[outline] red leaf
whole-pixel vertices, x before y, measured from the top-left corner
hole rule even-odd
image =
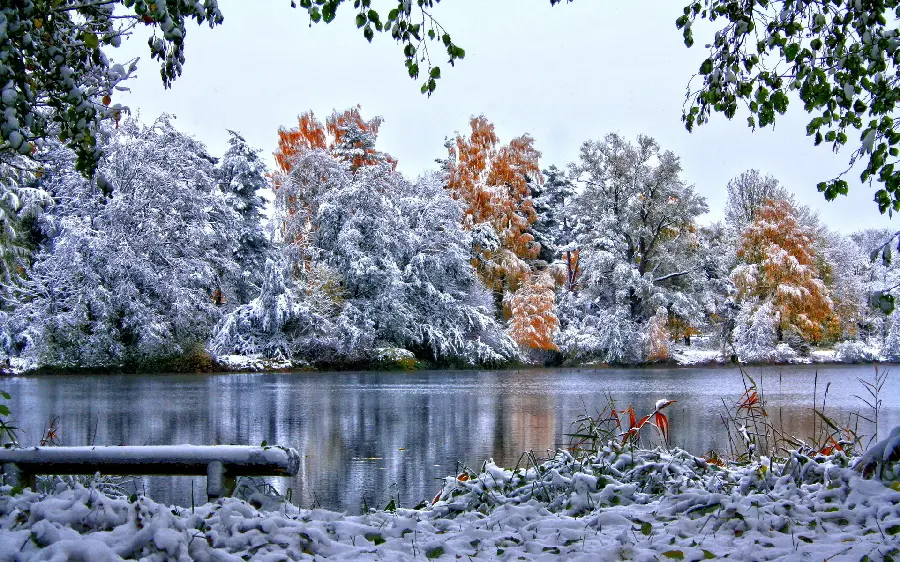
[[[668,443],[669,439],[669,424],[668,420],[666,416],[660,412],[656,412],[655,417],[655,424],[659,429],[663,436],[665,442]]]

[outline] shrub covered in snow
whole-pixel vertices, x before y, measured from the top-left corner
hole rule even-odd
[[[849,341],[838,343],[835,347],[836,359],[841,362],[848,363],[869,363],[878,361],[880,357],[878,350],[869,345],[864,342],[858,341]]]

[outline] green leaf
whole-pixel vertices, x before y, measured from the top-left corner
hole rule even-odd
[[[386,542],[382,535],[377,533],[367,533],[363,535],[368,541],[372,542],[377,546]]]
[[[10,416],[10,411],[7,405],[0,405],[0,415],[6,416]]]
[[[439,79],[441,75],[441,72],[440,67],[434,66],[430,71],[430,77],[433,79]]]
[[[786,60],[791,63],[796,57],[800,50],[800,44],[793,43],[786,46],[784,50]]]
[[[3,398],[8,400],[11,399],[11,395],[5,391],[0,391],[0,396],[4,397]]]
[[[699,71],[700,75],[707,75],[711,73],[713,69],[713,63],[712,59],[706,59],[701,65]]]
[[[444,554],[444,548],[439,545],[426,550],[425,554],[427,559],[434,559],[439,557]]]
[[[365,25],[366,21],[366,17],[362,14],[357,14],[356,18],[356,22],[357,28],[361,28]]]
[[[662,555],[667,558],[680,560],[684,560],[684,553],[679,550],[668,550],[670,551],[663,552]]]
[[[704,557],[704,559],[713,559],[718,558],[717,555],[716,555],[708,550],[704,549],[700,549],[703,553]]]
[[[96,49],[99,45],[99,40],[96,34],[89,31],[85,31],[82,36],[85,46],[91,49]]]
[[[263,440],[260,446],[263,447],[267,447],[267,440]]]
[[[641,528],[640,532],[645,536],[649,536],[652,532],[652,524],[648,522],[643,522],[641,526]]]

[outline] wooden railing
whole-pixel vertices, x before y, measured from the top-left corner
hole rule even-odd
[[[301,460],[295,449],[272,446],[236,446],[232,445],[210,446],[179,445],[175,446],[101,446],[79,447],[39,447],[8,449],[0,449],[0,463],[10,485],[34,488],[36,474],[66,475],[89,475],[97,473],[105,475],[179,475],[207,477],[207,496],[211,500],[232,494],[238,476],[292,476],[297,474]]]

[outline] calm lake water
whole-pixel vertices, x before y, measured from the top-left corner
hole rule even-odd
[[[319,506],[358,514],[363,505],[383,506],[394,496],[404,507],[434,497],[444,476],[458,473],[460,463],[476,469],[489,457],[504,466],[515,466],[524,451],[533,450],[539,455],[567,443],[572,421],[585,412],[593,414],[605,406],[609,392],[621,408],[633,403],[638,413],[649,413],[659,398],[678,400],[666,410],[670,418],[672,443],[696,454],[729,447],[720,416],[741,397],[745,387],[738,369],[719,367],[649,369],[572,369],[493,371],[370,372],[270,374],[17,377],[0,379],[0,387],[12,393],[11,408],[24,445],[35,445],[54,419],[62,445],[258,444],[263,441],[297,448],[303,460],[299,476],[292,479],[270,479],[279,491],[292,490],[293,501],[303,507]],[[828,382],[827,413],[843,420],[855,412],[869,413],[856,395],[865,395],[859,379],[872,380],[874,366],[816,366],[755,367],[747,371],[763,385],[770,412],[779,415],[785,432],[805,438],[813,433],[813,385],[817,373],[819,405]],[[204,478],[160,477],[139,479],[137,487],[159,501],[190,506],[192,486],[198,502],[205,498]],[[900,373],[889,374],[882,394],[881,433],[900,423]]]

